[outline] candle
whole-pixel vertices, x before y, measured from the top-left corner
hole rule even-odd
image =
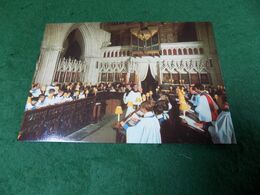
[[[146,101],[146,97],[143,93],[142,98],[143,99],[141,100]]]
[[[123,113],[122,108],[121,106],[117,106],[115,112],[116,115],[117,113],[117,117],[118,123],[120,120],[120,114],[122,114]]]

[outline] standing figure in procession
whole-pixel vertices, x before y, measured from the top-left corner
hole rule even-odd
[[[195,87],[195,91],[199,94],[199,98],[198,103],[195,109],[195,112],[198,113],[199,120],[202,122],[206,122],[206,123],[214,121],[216,121],[216,120],[218,116],[218,106],[210,95],[206,92],[201,84],[196,84]]]
[[[141,93],[138,91],[138,87],[135,83],[132,91],[131,89],[129,93],[126,92],[124,95],[123,99],[125,104],[127,104],[127,109],[125,117],[126,117],[133,112],[138,108],[142,101]]]

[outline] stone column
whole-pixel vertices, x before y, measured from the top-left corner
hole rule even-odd
[[[50,48],[50,47],[46,48],[42,48],[41,59],[39,63],[39,68],[36,74],[35,81],[36,82],[41,84],[42,85],[49,85],[52,83],[54,76],[56,68],[60,55],[61,51],[62,53],[62,48],[54,47]]]
[[[86,57],[85,59],[87,68],[86,69],[86,70],[83,82],[86,83],[97,84],[98,82],[98,78],[99,74],[98,69],[96,66],[97,60],[97,58],[91,57]]]
[[[125,76],[125,83],[129,83],[130,76],[130,72],[127,72]]]
[[[213,87],[214,86],[221,85],[223,84],[222,75],[221,77],[221,72],[219,64],[219,61],[216,59],[217,57],[215,59],[211,59],[212,63],[212,67],[210,66],[209,70],[211,77]]]
[[[162,75],[160,67],[160,63],[158,61],[157,65],[157,69],[158,73],[157,71],[158,77],[158,85],[161,85],[162,83],[162,79],[163,75]]]

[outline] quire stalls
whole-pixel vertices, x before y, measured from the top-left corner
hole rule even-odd
[[[100,92],[95,96],[86,98],[65,103],[49,106],[34,110],[30,110],[25,112],[20,133],[19,132],[18,140],[48,140],[53,137],[61,139],[70,134],[92,123],[95,123],[99,121],[103,115],[107,114],[111,114],[109,110],[114,110],[116,106],[121,104],[121,101],[123,97],[123,93],[113,92]]]

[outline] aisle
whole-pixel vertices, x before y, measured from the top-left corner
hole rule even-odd
[[[68,139],[72,141],[85,142],[107,143],[116,143],[116,131],[112,128],[113,124],[117,119],[118,118],[114,115],[108,115],[110,116],[105,116],[102,120],[95,124],[91,124],[73,133],[66,137],[66,139]]]

